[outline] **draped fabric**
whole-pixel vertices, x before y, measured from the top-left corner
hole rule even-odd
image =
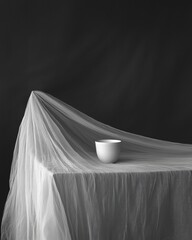
[[[10,178],[10,190],[6,203],[1,227],[3,240],[58,240],[87,239],[94,240],[107,239],[187,239],[192,234],[189,223],[192,223],[192,191],[191,187],[192,151],[192,146],[187,144],[175,143],[148,138],[122,131],[106,125],[91,118],[68,105],[49,95],[38,91],[33,91],[30,96],[23,119],[20,126],[14,152]],[[96,140],[110,138],[122,140],[121,155],[115,164],[104,164],[97,158],[94,144]]]

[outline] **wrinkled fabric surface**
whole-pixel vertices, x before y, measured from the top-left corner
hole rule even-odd
[[[92,174],[61,174],[55,176],[56,183],[65,209],[70,232],[72,239],[78,239],[119,240],[123,239],[138,240],[168,240],[189,240],[192,236],[192,177],[191,171],[181,171],[173,172],[136,173],[114,173],[104,174],[100,173]]]
[[[192,155],[192,145],[157,140],[125,132],[111,127],[97,121],[49,95],[39,91],[35,91],[31,93],[19,131],[15,147],[10,178],[10,190],[5,207],[2,223],[2,239],[15,240],[71,240],[75,239],[84,240],[139,239],[143,240],[156,239],[163,240],[192,239],[192,189],[191,185]],[[121,154],[117,162],[113,164],[105,164],[98,160],[95,150],[95,140],[106,139],[118,139],[122,140]]]

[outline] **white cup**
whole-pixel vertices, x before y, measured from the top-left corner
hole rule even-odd
[[[113,163],[117,161],[119,157],[120,153],[120,150],[121,140],[111,139],[105,139],[101,140],[95,141],[96,151],[98,157],[102,162],[107,163]]]

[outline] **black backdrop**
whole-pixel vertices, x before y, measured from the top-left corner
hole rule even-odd
[[[156,138],[185,143],[192,143],[192,93],[192,9],[188,7],[172,7],[137,3],[136,1],[121,2],[110,4],[106,1],[90,1],[84,2],[75,0],[57,1],[50,0],[45,1],[35,0],[31,1],[19,0],[11,2],[1,0],[0,6],[0,68],[1,152],[1,162],[0,166],[1,174],[1,212],[8,192],[8,182],[13,150],[19,125],[23,115],[28,98],[32,90],[39,90],[49,93],[98,120],[124,130]]]

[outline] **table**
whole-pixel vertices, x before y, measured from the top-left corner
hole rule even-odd
[[[62,200],[68,221],[70,233],[73,240],[126,240],[184,240],[188,240],[192,238],[192,173],[190,169],[186,169],[186,160],[181,167],[177,166],[178,161],[173,165],[172,170],[164,170],[159,171],[160,168],[156,162],[157,169],[155,171],[153,163],[153,171],[139,171],[104,173],[77,173],[55,174],[54,178]],[[188,164],[191,163],[187,160]]]

